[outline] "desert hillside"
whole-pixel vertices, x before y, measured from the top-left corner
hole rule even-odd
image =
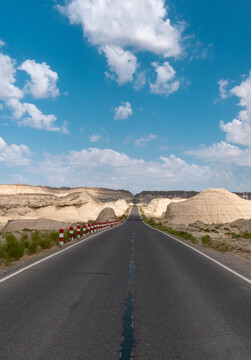
[[[18,220],[37,219],[48,219],[60,222],[70,223],[79,222],[86,222],[89,220],[96,220],[99,214],[104,208],[109,207],[113,209],[116,216],[121,216],[126,211],[133,196],[130,192],[122,190],[114,190],[99,188],[55,188],[39,186],[19,185],[0,185],[0,228],[4,226],[9,220],[20,219]]]
[[[230,223],[239,219],[251,219],[251,201],[249,200],[242,199],[238,196],[224,189],[210,189],[200,193],[193,197],[182,202],[176,203],[173,202],[168,205],[166,211],[164,218],[169,222],[175,224],[182,224],[187,225],[195,222],[200,221],[206,224],[219,224]]]
[[[160,218],[165,214],[167,207],[168,206],[173,202],[177,202],[184,201],[187,199],[175,198],[171,199],[167,198],[154,198],[156,199],[152,199],[147,205],[143,203],[138,204],[143,210],[144,214],[148,217],[153,217]]]

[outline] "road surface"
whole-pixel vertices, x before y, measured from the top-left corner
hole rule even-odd
[[[136,207],[134,207],[127,222],[121,226],[95,236],[61,254],[30,268],[0,284],[0,360],[65,360],[89,359],[98,360],[136,359],[143,360],[202,360],[249,360],[251,356],[251,295],[250,284],[171,238],[148,227],[141,221]]]

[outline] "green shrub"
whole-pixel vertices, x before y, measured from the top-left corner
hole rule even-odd
[[[57,231],[52,231],[51,233],[50,231],[49,237],[52,243],[59,245],[59,232]]]
[[[234,248],[230,246],[226,243],[222,241],[215,241],[213,248],[218,251],[220,251],[224,253],[233,249]]]
[[[69,229],[66,229],[64,232],[64,243],[67,243],[68,242],[70,237],[69,234]]]
[[[245,233],[242,233],[242,237],[246,239],[251,239],[251,234],[247,232],[243,232]]]
[[[74,239],[77,238],[77,229],[74,229],[73,232],[73,237]]]
[[[40,244],[42,239],[41,238],[40,232],[37,230],[36,230],[32,233],[31,238],[31,240],[28,245],[28,252],[29,254],[33,254],[37,252],[37,249]]]
[[[30,232],[32,232],[32,230],[27,228],[24,228],[23,231]]]
[[[24,248],[27,249],[29,244],[29,242],[28,235],[26,234],[22,234],[21,240],[24,245]]]
[[[12,260],[17,260],[23,256],[24,252],[24,245],[20,240],[19,242],[13,234],[8,234],[5,236],[6,240],[5,244],[1,245],[0,253],[0,257],[3,258],[7,266]]]
[[[231,233],[233,239],[234,238],[241,238],[241,235],[235,233]]]
[[[230,231],[230,229],[226,227],[224,227],[224,230],[229,231]]]
[[[211,232],[218,233],[220,232],[214,229],[212,229]]]
[[[208,235],[204,235],[206,236],[202,236],[201,239],[201,240],[203,244],[204,245],[208,247],[211,247],[212,245],[212,240],[210,236]]]
[[[45,237],[40,239],[39,245],[41,248],[42,249],[48,249],[52,246],[52,242],[49,235],[48,235]]]
[[[211,229],[207,228],[203,230],[206,232],[210,232],[210,230]]]

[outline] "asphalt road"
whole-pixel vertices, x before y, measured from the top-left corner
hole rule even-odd
[[[251,356],[251,288],[249,284],[192,250],[143,224],[139,217],[137,208],[133,208],[130,219],[120,227],[97,235],[59,255],[37,265],[0,284],[0,360],[45,360],[64,359],[75,360],[79,359],[104,360],[130,359],[149,360],[202,360],[249,360]]]

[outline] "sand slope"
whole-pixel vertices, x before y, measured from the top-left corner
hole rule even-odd
[[[25,185],[0,185],[0,229],[10,220],[46,219],[67,223],[86,222],[89,220],[95,220],[101,211],[106,207],[112,208],[118,217],[124,214],[129,205],[124,198],[117,200],[118,196],[129,196],[126,191],[120,190],[116,191],[103,189],[93,188],[58,189],[43,187],[37,187]],[[116,201],[108,201],[114,199]],[[100,198],[104,199],[101,202]]]
[[[175,224],[183,224],[187,225],[197,221],[201,221],[206,224],[218,224],[229,223],[239,219],[251,219],[251,201],[242,199],[238,196],[223,189],[210,189],[200,193],[197,195],[183,202],[177,203],[172,203],[167,206],[166,212],[164,218],[168,221]]]
[[[156,198],[152,200],[151,199],[150,203],[145,206],[142,206],[144,212],[147,217],[153,217],[160,218],[166,210],[168,205],[172,203],[173,202],[178,202],[183,201],[186,199],[173,198],[175,199],[163,198]]]

